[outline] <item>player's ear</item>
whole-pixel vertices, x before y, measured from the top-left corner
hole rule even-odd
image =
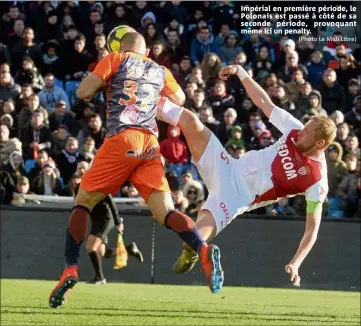
[[[145,56],[148,57],[150,53],[150,49],[148,48],[146,48]]]

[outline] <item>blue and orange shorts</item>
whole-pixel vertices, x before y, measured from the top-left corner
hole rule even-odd
[[[161,160],[160,148],[157,138],[152,133],[145,130],[135,129],[129,128],[111,137],[107,137],[99,150],[93,160],[90,168],[85,173],[80,186],[85,190],[89,192],[97,191],[106,194],[115,194],[119,189],[127,180],[133,184],[146,202],[153,190],[166,192],[170,192],[169,186],[165,176],[163,164]]]

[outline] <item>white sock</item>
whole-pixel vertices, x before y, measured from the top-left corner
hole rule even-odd
[[[177,126],[178,124],[184,108],[178,105],[177,105],[166,98],[161,98],[158,102],[157,117],[158,119],[163,121],[173,126]]]

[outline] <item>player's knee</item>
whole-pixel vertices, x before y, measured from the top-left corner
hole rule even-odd
[[[80,187],[77,195],[75,198],[74,202],[74,206],[79,205],[87,207],[92,211],[93,207],[106,195],[100,194],[102,193],[89,192]]]

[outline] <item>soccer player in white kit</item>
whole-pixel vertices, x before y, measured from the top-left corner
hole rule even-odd
[[[157,117],[161,120],[180,127],[187,141],[194,161],[204,182],[209,190],[209,197],[199,213],[196,224],[203,238],[208,241],[217,235],[238,215],[256,208],[268,205],[283,197],[290,197],[300,194],[304,194],[307,202],[307,212],[305,232],[298,249],[294,257],[285,268],[294,286],[300,286],[300,277],[298,271],[301,264],[310,251],[316,241],[321,219],[322,205],[328,192],[327,168],[324,153],[325,149],[332,143],[336,135],[336,127],[333,121],[327,117],[315,116],[305,125],[284,110],[275,105],[264,90],[253,80],[241,66],[232,65],[222,68],[219,75],[221,79],[225,80],[231,75],[237,74],[245,89],[255,105],[260,108],[269,119],[271,123],[281,131],[283,135],[276,143],[262,150],[248,152],[241,158],[237,160],[230,156],[213,133],[199,121],[196,115],[187,109],[180,107],[165,99],[160,99]],[[185,273],[192,269],[198,259],[197,253],[192,250],[185,245],[181,255],[173,267],[175,273]]]

